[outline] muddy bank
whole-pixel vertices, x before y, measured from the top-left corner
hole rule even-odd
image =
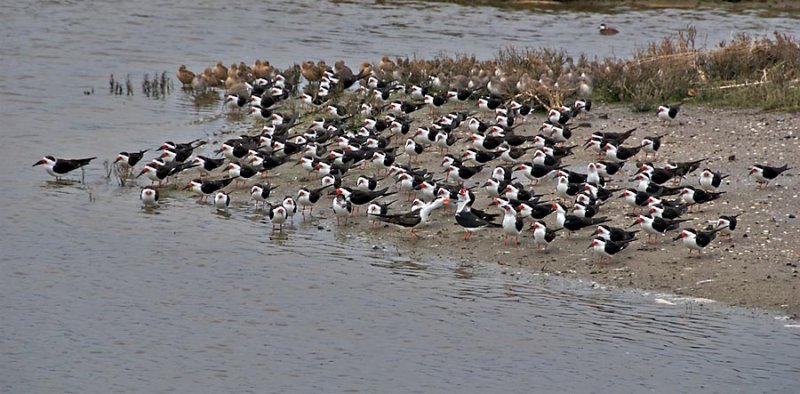
[[[800,316],[800,275],[798,266],[800,250],[796,241],[800,235],[797,177],[790,171],[764,190],[756,190],[754,180],[748,177],[748,169],[753,163],[786,164],[800,169],[800,163],[796,153],[800,151],[798,117],[793,114],[683,106],[681,124],[668,127],[656,121],[654,114],[633,112],[625,107],[600,107],[594,111],[591,130],[576,131],[572,141],[581,142],[594,130],[620,131],[635,127],[639,128],[627,145],[635,145],[646,135],[666,134],[658,161],[684,161],[707,158],[706,167],[731,175],[719,189],[727,192],[724,198],[688,215],[692,220],[687,227],[699,228],[720,215],[741,214],[739,226],[732,240],[716,239],[701,258],[691,257],[680,242],[672,242],[673,233],[653,245],[637,241],[610,265],[597,263],[591,251],[586,249],[592,239],[586,229],[567,240],[562,233],[546,252],[535,252],[530,231],[525,231],[521,247],[503,247],[501,230],[487,230],[463,242],[461,228],[455,223],[452,206],[435,212],[430,226],[420,231],[421,240],[409,241],[405,232],[387,226],[371,231],[364,216],[347,226],[337,226],[328,201],[320,202],[311,220],[325,229],[334,231],[391,249],[397,247],[400,253],[421,261],[431,256],[453,258],[467,262],[506,265],[511,270],[524,269],[595,281],[603,285],[635,288],[711,299],[735,305],[773,309],[795,317]],[[301,185],[317,185],[316,181],[307,180],[300,167],[284,168],[273,181],[281,186],[275,195],[294,194]],[[627,226],[634,220],[627,215],[632,211],[619,200],[613,198],[600,213],[611,217],[614,226]],[[490,201],[486,192],[478,187],[489,175],[488,168],[467,184],[476,187],[477,208],[486,208]],[[585,165],[596,157],[588,152],[580,151],[563,162],[584,173]],[[546,199],[555,199],[555,181],[546,181],[535,187],[535,192],[547,194]],[[419,164],[436,169],[441,159],[439,153],[425,152]],[[625,176],[616,176],[613,185],[618,188],[632,185],[627,180],[632,172],[630,163]],[[542,122],[539,114],[522,127],[527,134]],[[406,211],[409,205],[401,198],[393,207],[394,212]],[[682,183],[697,185],[696,172]],[[555,227],[555,215],[546,218],[549,227]],[[459,152],[465,147],[459,144],[450,151]],[[345,178],[354,184],[355,175]],[[599,114],[607,114],[609,119],[600,119]],[[388,178],[380,186],[390,185]]]

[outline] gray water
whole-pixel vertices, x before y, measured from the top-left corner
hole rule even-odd
[[[527,273],[507,272],[490,264],[409,260],[403,252],[358,233],[336,232],[327,220],[295,224],[285,236],[270,238],[262,216],[240,203],[225,217],[190,198],[165,198],[162,208],[152,212],[140,209],[137,186],[120,187],[105,178],[102,163],[120,151],[154,147],[167,139],[183,141],[247,128],[243,122],[219,116],[219,105],[202,106],[179,89],[161,100],[143,97],[138,89],[144,73],[173,72],[181,62],[196,70],[222,59],[227,63],[265,58],[280,66],[309,59],[376,61],[382,54],[430,57],[442,52],[470,52],[487,59],[505,45],[563,47],[574,53],[626,56],[637,46],[692,23],[709,46],[740,31],[766,35],[775,29],[793,33],[796,17],[681,10],[628,11],[603,15],[574,11],[515,11],[420,3],[223,1],[219,2],[174,0],[137,2],[65,1],[16,1],[0,7],[0,136],[0,199],[2,206],[0,233],[0,392],[91,392],[797,392],[800,375],[800,331],[775,313],[707,305],[660,295],[602,289],[586,284]],[[86,184],[57,184],[32,164],[45,154],[67,157],[100,156],[85,172]],[[133,97],[107,94],[108,75],[130,76],[137,93]],[[623,31],[612,39],[595,34],[598,23],[605,21]]]

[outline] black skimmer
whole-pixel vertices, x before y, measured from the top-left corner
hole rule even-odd
[[[487,221],[492,221],[497,218],[500,214],[494,214],[485,212],[481,210],[474,208],[473,205],[476,199],[474,193],[470,190],[463,187],[459,189],[458,198],[459,204],[464,204],[469,207],[470,211],[481,219]]]
[[[473,162],[477,164],[485,164],[493,160],[498,156],[496,153],[482,150],[478,150],[473,148],[468,148],[462,153],[462,157],[461,159],[463,163],[469,162]]]
[[[636,234],[640,231],[627,231],[621,228],[611,226],[603,224],[598,225],[593,234],[598,237],[615,242],[622,242],[635,239]]]
[[[80,159],[57,159],[52,156],[45,156],[32,166],[44,165],[46,172],[58,180],[63,176],[72,171],[83,167],[89,164],[93,160],[97,158],[95,157]]]
[[[638,182],[636,189],[641,192],[645,192],[654,196],[668,196],[680,193],[682,189],[681,187],[670,187],[654,184],[656,183],[651,182],[650,177],[648,173],[643,172],[636,175],[633,180]]]
[[[652,236],[662,236],[670,231],[679,229],[681,223],[691,219],[673,219],[671,220],[653,216],[648,214],[649,215],[639,215],[637,218],[629,227],[639,224],[644,232],[648,234],[648,243],[652,238]]]
[[[306,208],[310,208],[310,215],[313,214],[313,205],[317,203],[323,194],[320,192],[333,185],[327,185],[319,188],[313,189],[309,189],[304,187],[298,190],[297,194],[296,201],[301,207],[301,215],[305,218],[304,213]]]
[[[187,184],[186,189],[190,189],[201,196],[200,201],[229,185],[235,178],[224,178],[217,180],[210,180],[196,179],[192,180]]]
[[[356,189],[362,191],[373,191],[377,188],[378,182],[384,179],[383,177],[379,179],[374,176],[361,175],[357,178],[356,185]]]
[[[373,155],[371,160],[372,164],[388,173],[389,168],[394,164],[395,160],[395,155],[388,153],[378,151],[374,151]]]
[[[245,183],[249,179],[255,176],[259,171],[256,169],[247,165],[240,165],[236,163],[230,162],[226,167],[226,169],[230,178],[241,178],[236,180]]]
[[[193,149],[163,149],[160,158],[168,162],[184,162],[190,158],[193,151]]]
[[[287,217],[289,220],[290,218],[293,225],[293,217],[297,210],[296,202],[295,202],[294,198],[290,196],[287,196],[282,200],[281,205],[285,208]]]
[[[409,114],[418,110],[423,107],[426,103],[417,103],[401,101],[394,101],[387,105],[390,110],[396,112],[401,112],[407,114]]]
[[[597,131],[593,132],[589,140],[587,140],[587,144],[591,141],[599,141],[601,149],[607,142],[617,146],[622,144],[633,135],[637,128],[633,128],[622,132],[607,132]]]
[[[618,33],[620,32],[618,30],[603,23],[602,23],[599,28],[599,33],[602,35],[606,35],[606,36],[619,34]]]
[[[509,236],[514,236],[515,245],[520,246],[520,241],[519,237],[522,232],[524,225],[524,218],[518,217],[517,212],[511,204],[505,203],[500,203],[501,200],[495,199],[492,204],[497,205],[504,211],[504,217],[502,223],[504,234],[504,240],[503,244],[505,247],[508,243]]]
[[[536,184],[542,179],[552,177],[555,175],[558,169],[557,167],[550,167],[546,166],[538,165],[528,162],[523,163],[516,167],[516,170],[522,172],[523,176],[529,180],[531,184]]]
[[[716,223],[716,227],[719,231],[720,236],[731,237],[737,226],[739,214],[735,215],[724,215],[720,216]]]
[[[613,176],[624,166],[623,162],[618,163],[614,163],[605,161],[594,162],[597,168],[599,173],[603,176]]]
[[[688,212],[689,205],[685,204],[675,207],[669,206],[665,206],[661,204],[654,204],[649,206],[649,212],[652,216],[670,220],[679,218]]]
[[[244,107],[248,104],[249,98],[248,96],[242,95],[233,94],[229,94],[225,96],[224,106],[230,109],[234,109],[238,110]]]
[[[448,152],[450,147],[452,147],[458,139],[453,132],[448,133],[443,131],[439,131],[435,136],[434,144],[441,148],[441,152],[444,153]]]
[[[586,218],[582,218],[571,214],[567,214],[564,206],[558,203],[553,203],[553,208],[555,211],[558,219],[556,219],[558,226],[567,230],[568,237],[572,232],[576,232],[584,228],[604,223],[609,221],[608,217]]]
[[[215,159],[200,155],[198,155],[193,159],[192,163],[200,167],[203,172],[209,173],[215,169],[221,166],[224,162],[225,158]]]
[[[659,150],[661,146],[661,141],[664,135],[657,136],[647,136],[641,140],[641,151],[645,152],[645,159],[646,161],[649,155],[654,156],[651,158],[655,159]]]
[[[640,166],[636,174],[643,173],[647,174],[649,177],[649,181],[657,185],[662,185],[668,181],[675,179],[680,180],[680,178],[675,169],[663,168],[657,168],[652,166],[651,164],[645,163]]]
[[[459,204],[456,211],[455,217],[456,221],[465,231],[464,238],[465,241],[470,239],[475,232],[488,228],[494,228],[501,227],[501,225],[485,219],[477,214],[472,212],[470,200],[461,200],[461,194],[459,194]]]
[[[479,119],[475,117],[470,117],[467,122],[468,127],[471,132],[476,133],[483,133],[487,131],[489,127],[489,125],[483,122]]]
[[[616,146],[610,143],[606,143],[606,144],[603,148],[606,154],[606,158],[610,161],[615,162],[623,162],[635,156],[642,148],[642,146],[634,147],[630,147]]]
[[[282,226],[286,221],[288,216],[285,207],[281,204],[273,205],[268,203],[268,216],[271,222],[272,230],[273,234],[275,231],[275,226],[278,225],[279,232],[282,232]]]
[[[624,190],[618,197],[624,199],[625,203],[631,206],[635,209],[647,206],[651,197],[651,195],[645,191],[641,191],[634,189],[629,188]]]
[[[599,211],[599,205],[590,203],[582,203],[576,201],[573,206],[572,214],[576,216],[583,218],[591,218],[595,216]]]
[[[556,177],[567,177],[568,183],[573,184],[580,184],[587,183],[588,175],[586,174],[579,173],[575,171],[570,171],[565,169],[559,166],[555,174]]]
[[[750,169],[749,175],[755,176],[757,184],[761,186],[762,188],[766,188],[770,182],[784,172],[789,169],[788,164],[786,164],[780,167],[773,167],[765,165],[755,164]]]
[[[588,194],[592,201],[600,200],[605,201],[611,198],[615,192],[622,190],[623,189],[617,189],[605,188],[601,186],[598,186],[587,183],[582,183],[583,190],[579,193]]]
[[[657,116],[658,118],[671,124],[676,118],[680,109],[680,105],[660,105],[657,110]]]
[[[560,197],[565,201],[569,201],[573,200],[576,195],[583,189],[580,184],[574,183],[569,183],[568,178],[564,176],[559,176],[557,181],[556,190],[556,194]]]
[[[160,187],[162,182],[166,180],[169,176],[177,174],[187,169],[195,167],[196,165],[190,162],[185,163],[171,162],[164,162],[155,160],[147,164],[143,168],[136,177],[143,175],[147,176],[153,183],[158,182]]]
[[[158,191],[155,187],[147,186],[142,189],[140,194],[140,198],[145,208],[153,208],[158,207],[159,195]]]
[[[729,175],[724,175],[720,172],[714,172],[708,169],[704,169],[701,173],[699,177],[699,186],[706,191],[712,191],[717,189],[720,187],[722,180],[729,177]]]
[[[424,149],[422,145],[415,142],[414,138],[408,138],[404,146],[404,151],[409,157],[409,164],[413,161],[412,159],[423,153]]]
[[[416,99],[422,99],[427,95],[429,90],[427,86],[412,85],[408,90],[409,96]]]
[[[683,162],[669,162],[665,165],[665,169],[673,171],[677,177],[685,177],[699,168],[701,163],[708,159],[700,159],[695,161]]]
[[[484,96],[479,98],[477,102],[478,107],[482,109],[489,110],[493,111],[499,107],[503,104],[503,100],[501,98],[493,96]]]
[[[150,149],[145,149],[137,152],[120,152],[115,159],[114,163],[120,166],[124,171],[128,172],[139,162],[140,162],[144,155]]]
[[[446,172],[446,176],[445,181],[446,183],[449,179],[452,174],[463,184],[463,183],[482,171],[484,165],[480,165],[475,167],[470,167],[462,165],[460,166],[450,165]]]
[[[619,242],[615,242],[598,237],[593,240],[589,247],[593,249],[593,251],[599,255],[607,258],[609,265],[612,261],[612,257],[628,247],[635,238],[631,240]]]
[[[387,197],[397,193],[395,192],[388,192],[389,188],[388,187],[373,191],[350,190],[340,187],[333,192],[337,195],[344,195],[355,207],[354,214],[358,214],[358,206],[365,205],[380,197]]]
[[[416,229],[420,227],[428,224],[431,212],[436,209],[449,202],[449,199],[445,197],[439,197],[431,202],[426,204],[419,209],[406,213],[394,215],[379,215],[375,217],[381,221],[399,227],[409,229],[409,240],[420,237],[416,234]]]
[[[505,142],[502,137],[496,137],[486,136],[479,134],[472,134],[469,138],[473,141],[473,145],[477,148],[483,151],[493,151]]]
[[[587,164],[587,177],[585,183],[597,186],[605,185],[605,180],[600,173],[598,163],[592,163]]]
[[[492,178],[488,178],[482,186],[492,198],[499,197],[505,193],[508,183],[504,181],[499,181]]]
[[[518,183],[511,183],[506,185],[504,192],[506,197],[513,200],[529,202],[533,203],[537,202],[542,195],[533,193],[533,190],[529,191],[525,189],[523,185],[517,182]]]
[[[702,254],[702,250],[710,244],[715,239],[717,234],[722,228],[717,228],[709,231],[701,231],[693,229],[683,229],[673,240],[678,241],[676,240],[682,239],[683,245],[689,249],[689,255],[695,249],[698,253],[699,258]]]
[[[516,208],[518,212],[519,216],[523,218],[530,217],[535,220],[543,219],[556,210],[556,209],[552,203],[547,203],[535,204],[528,202],[520,201]]]
[[[697,205],[712,201],[720,198],[720,197],[727,192],[706,192],[701,189],[696,189],[691,186],[687,186],[682,189],[680,193],[681,198],[685,203],[693,205]]]
[[[537,250],[545,250],[549,244],[553,242],[557,236],[557,232],[561,230],[561,229],[552,230],[547,228],[546,224],[542,221],[535,221],[532,226],[534,243],[536,246]]]
[[[376,217],[381,215],[386,216],[388,213],[388,207],[392,204],[396,202],[396,200],[393,200],[385,203],[377,202],[373,202],[368,205],[367,212],[367,216],[370,220],[370,228],[378,225],[379,221]]]
[[[214,200],[214,206],[217,211],[223,212],[227,212],[230,204],[230,196],[224,192],[220,191],[216,193]]]
[[[199,138],[186,143],[176,143],[172,141],[167,141],[162,144],[157,150],[171,149],[174,150],[185,150],[194,149],[198,147],[206,144],[206,141]]]
[[[569,122],[571,115],[569,111],[562,112],[555,108],[552,108],[548,113],[548,119],[553,125],[557,124],[562,126]]]
[[[432,114],[435,109],[439,109],[446,104],[448,100],[448,96],[436,95],[426,94],[424,97],[424,103],[430,106],[431,112]]]
[[[256,210],[258,207],[258,203],[261,202],[266,209],[267,200],[270,195],[272,190],[276,190],[277,186],[271,186],[270,182],[265,184],[259,184],[251,186],[251,198],[256,201]]]

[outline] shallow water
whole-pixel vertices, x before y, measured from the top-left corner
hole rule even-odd
[[[214,62],[266,58],[282,66],[308,58],[345,59],[352,64],[388,54],[429,57],[441,52],[469,51],[487,59],[504,45],[556,46],[600,56],[628,54],[644,41],[692,24],[713,43],[742,29],[751,33],[790,32],[797,22],[791,15],[766,19],[750,15],[679,10],[629,11],[607,16],[580,12],[514,11],[421,3],[369,2],[160,1],[112,3],[93,1],[20,1],[2,7],[0,72],[1,171],[0,298],[3,327],[0,336],[0,392],[498,392],[642,392],[794,392],[800,371],[800,332],[771,313],[689,303],[666,296],[599,289],[586,284],[526,273],[505,272],[496,266],[436,260],[415,261],[361,233],[338,234],[327,221],[294,225],[286,237],[268,238],[268,225],[248,206],[237,205],[227,217],[174,191],[154,213],[140,209],[137,186],[122,188],[104,178],[103,163],[119,151],[155,147],[165,139],[184,141],[247,129],[247,124],[219,114],[219,104],[202,106],[179,89],[162,99],[145,98],[138,89],[144,72],[174,71],[181,62],[196,70]],[[86,185],[52,183],[42,170],[29,166],[45,154],[67,157],[100,156],[85,172]],[[132,77],[134,97],[107,94],[108,74]],[[603,20],[624,31],[613,39],[596,35],[596,26]]]

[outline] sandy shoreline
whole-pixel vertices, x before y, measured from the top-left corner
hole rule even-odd
[[[423,260],[428,256],[491,264],[498,264],[595,281],[603,285],[660,291],[715,300],[733,305],[772,309],[797,318],[800,314],[800,250],[796,242],[800,234],[798,187],[791,170],[765,191],[757,191],[753,179],[747,176],[749,167],[754,163],[779,164],[789,163],[790,167],[799,168],[800,131],[795,114],[684,106],[681,113],[682,125],[664,126],[651,113],[634,113],[625,107],[596,105],[592,129],[576,131],[572,143],[583,142],[590,132],[597,130],[618,131],[639,127],[627,145],[637,144],[644,135],[666,134],[658,161],[687,161],[706,157],[708,168],[731,175],[720,189],[728,192],[721,201],[704,205],[700,212],[690,213],[690,227],[704,227],[706,220],[715,219],[722,214],[741,214],[739,227],[732,240],[717,239],[707,248],[703,258],[689,258],[687,249],[678,242],[673,242],[674,233],[653,245],[638,241],[614,260],[613,264],[598,264],[590,250],[586,250],[591,238],[587,229],[566,240],[561,234],[546,252],[536,252],[532,243],[532,232],[525,231],[521,248],[502,246],[502,230],[479,231],[470,241],[463,241],[461,228],[455,223],[452,206],[435,212],[431,225],[419,231],[422,239],[410,242],[405,233],[387,225],[377,230],[369,230],[366,217],[361,217],[347,226],[336,227],[329,200],[319,201],[313,214],[321,227],[365,238],[370,242],[396,245],[413,259]],[[283,166],[272,182],[280,186],[272,196],[294,195],[302,185],[317,187],[318,181],[306,180],[302,168]],[[611,199],[600,214],[611,216],[613,226],[627,226],[633,219],[626,216],[630,210],[617,199]],[[563,162],[585,172],[585,166],[595,155],[582,151]],[[440,162],[440,154],[426,151],[420,158],[423,165],[433,168]],[[554,194],[555,181],[546,181],[535,187],[537,193]],[[485,208],[489,202],[486,192],[476,187],[477,208]],[[539,114],[522,128],[526,134],[540,124],[543,116]],[[485,170],[467,185],[482,183],[490,175],[490,168]],[[393,207],[394,212],[406,211],[409,205],[401,199]],[[626,186],[628,176],[617,176],[615,186]],[[419,125],[430,120],[425,109],[415,124]],[[551,215],[545,220],[551,228],[555,225],[555,216]],[[698,182],[696,173],[682,184]],[[354,176],[347,176],[345,185],[356,180]],[[458,144],[451,151],[460,152],[464,145]],[[599,119],[599,114],[608,114],[608,119]],[[390,186],[388,178],[380,186]],[[365,171],[354,172],[373,173],[369,166]]]

